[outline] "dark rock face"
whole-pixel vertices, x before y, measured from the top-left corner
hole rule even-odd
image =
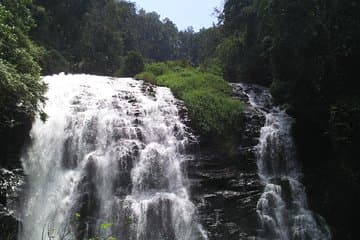
[[[308,198],[309,206],[325,218],[331,229],[333,235],[333,239],[346,240],[360,239],[360,234],[357,230],[358,226],[358,218],[360,211],[360,182],[355,169],[350,169],[343,163],[346,158],[350,156],[357,156],[353,158],[356,162],[360,153],[355,153],[350,150],[344,156],[337,153],[327,137],[320,133],[317,127],[306,124],[304,119],[297,119],[297,123],[295,126],[295,138],[297,145],[300,159],[302,164],[304,176],[304,183]]]
[[[224,239],[228,240],[249,239],[255,239],[257,235],[256,229],[259,229],[259,224],[256,206],[263,189],[257,174],[257,169],[255,151],[254,147],[257,145],[261,127],[263,126],[265,120],[263,114],[250,106],[245,109],[244,129],[239,146],[235,155],[231,157],[226,157],[219,153],[215,153],[213,149],[200,149],[195,156],[194,160],[187,163],[187,171],[190,183],[191,194],[199,212],[199,217],[204,227],[208,232],[209,239]],[[246,102],[247,102],[247,96],[235,96]]]
[[[2,128],[0,132],[0,206],[0,239],[17,239],[17,235],[20,224],[16,216],[16,209],[18,209],[19,199],[18,193],[23,183],[23,173],[20,158],[22,148],[27,141],[32,124],[30,120],[26,120],[23,124],[14,126],[13,128]]]
[[[218,239],[222,238],[231,240],[234,239],[245,239],[248,237],[256,235],[255,230],[258,223],[256,211],[256,204],[262,192],[262,187],[259,182],[257,175],[251,168],[255,168],[244,159],[222,159],[221,156],[204,152],[198,154],[195,161],[189,163],[189,177],[191,180],[191,189],[193,200],[197,207],[202,224],[207,231],[210,239]],[[241,160],[245,160],[245,164],[241,163]]]
[[[17,219],[12,216],[7,214],[0,211],[0,235],[1,239],[12,240],[16,240],[17,238],[18,227],[20,223],[19,222]]]
[[[31,129],[32,125],[32,121],[29,119],[25,119],[27,120],[23,120],[23,124],[16,125],[12,128],[8,127],[2,127],[0,130],[0,168],[12,169],[21,168],[20,155],[24,145],[29,139],[29,133]]]
[[[22,148],[28,139],[32,123],[30,119],[23,119],[23,124],[17,125],[11,128],[4,127],[0,129],[0,239],[17,239],[17,235],[20,223],[17,217],[17,212],[19,201],[19,196],[18,194],[24,181],[23,173],[20,158]]]
[[[21,169],[16,169],[11,171],[4,169],[0,169],[0,239],[7,239],[11,240],[13,239],[17,239],[17,235],[20,224],[16,216],[17,214],[16,209],[18,209],[19,199],[18,193],[23,183],[23,174]]]

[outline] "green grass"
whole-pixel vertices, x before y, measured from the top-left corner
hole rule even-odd
[[[165,86],[170,88],[176,97],[184,101],[188,109],[189,116],[192,122],[192,126],[200,135],[205,142],[211,141],[215,138],[218,140],[228,140],[232,141],[237,138],[242,128],[242,115],[244,107],[243,103],[231,97],[231,89],[227,82],[221,77],[217,75],[196,69],[182,62],[166,62],[164,63],[155,63],[146,65],[144,72],[135,76],[136,79],[144,80],[156,85]]]

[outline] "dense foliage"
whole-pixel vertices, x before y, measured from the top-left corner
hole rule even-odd
[[[153,61],[161,61],[175,59],[178,54],[178,31],[174,23],[166,18],[161,20],[159,15],[154,12],[148,13],[141,9],[136,9],[136,4],[126,1],[102,0],[86,0],[82,1],[64,0],[58,1],[34,0],[33,12],[37,26],[31,33],[34,40],[47,48],[47,53],[42,60],[43,72],[47,74],[62,71],[82,72],[112,75],[124,67],[127,55],[131,52],[138,52],[146,59]]]
[[[355,239],[354,230],[354,220],[359,209],[350,209],[360,198],[360,165],[358,160],[360,140],[360,91],[355,77],[357,62],[360,55],[360,3],[350,0],[338,1],[304,0],[300,1],[288,0],[227,0],[220,18],[224,39],[217,49],[216,57],[221,59],[224,77],[228,80],[252,82],[270,86],[275,101],[289,106],[289,112],[296,117],[295,136],[298,144],[299,154],[306,172],[316,174],[306,179],[313,184],[307,188],[311,196],[316,195],[319,199],[309,198],[329,221],[334,228],[335,238],[344,239]]]
[[[33,118],[35,114],[39,112],[44,116],[41,105],[45,100],[43,96],[46,87],[40,81],[40,67],[36,60],[40,53],[40,49],[32,43],[27,34],[33,24],[28,7],[29,1],[9,1],[0,2],[0,132],[6,128],[10,128],[23,123]]]
[[[144,60],[141,54],[137,52],[133,51],[130,51],[125,57],[121,68],[117,73],[118,76],[131,77],[135,76],[136,74],[140,73],[145,70],[144,69],[145,65],[144,64]]]
[[[37,25],[31,32],[32,38],[47,50],[42,59],[43,73],[48,74],[63,71],[82,72],[112,75],[124,67],[124,59],[129,52],[139,52],[148,62],[180,59],[185,60],[194,65],[209,64],[212,60],[216,48],[222,39],[222,29],[216,26],[196,32],[190,27],[180,32],[169,18],[160,19],[160,15],[155,12],[147,12],[142,9],[137,9],[135,4],[130,1],[98,0],[86,0],[80,1],[66,0],[60,1],[34,0],[35,5],[31,8]]]
[[[158,63],[150,64],[145,67],[145,72],[137,75],[136,78],[145,80],[158,85],[169,87],[177,98],[184,100],[189,112],[193,127],[201,136],[204,142],[208,142],[214,140],[218,143],[222,141],[236,141],[236,137],[241,131],[242,126],[241,122],[243,109],[243,105],[240,101],[236,100],[231,97],[231,90],[228,84],[220,76],[202,71],[191,67],[179,62],[168,62],[164,63]]]

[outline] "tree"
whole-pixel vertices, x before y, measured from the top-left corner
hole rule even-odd
[[[142,56],[139,52],[131,51],[125,56],[123,65],[118,74],[118,75],[128,77],[132,77],[141,72],[144,71],[144,66],[145,68],[144,61]]]
[[[40,80],[40,67],[37,61],[41,52],[40,48],[33,44],[27,35],[34,22],[31,17],[29,9],[30,1],[9,1],[0,2],[0,97],[0,131],[6,128],[11,128],[16,125],[20,125],[34,118],[37,113],[44,117],[46,117],[42,109],[42,104],[45,100],[44,94],[46,87]]]
[[[136,51],[140,53],[147,59],[155,61],[171,60],[176,58],[176,49],[178,45],[178,31],[174,23],[168,19],[160,20],[160,16],[154,12],[147,13],[143,10],[137,11],[134,3],[126,1],[100,0],[88,0],[76,1],[70,0],[58,1],[36,0],[32,9],[37,25],[31,34],[35,41],[44,46],[47,51],[42,60],[45,74],[56,73],[60,71],[68,71],[112,75],[121,67],[122,60],[129,51]]]
[[[299,150],[299,155],[306,172],[313,172],[317,169],[323,169],[312,176],[307,175],[307,181],[314,183],[325,182],[329,184],[309,187],[309,192],[310,200],[333,225],[335,230],[335,239],[346,235],[349,239],[356,238],[354,223],[359,209],[353,207],[360,198],[360,163],[355,160],[359,156],[360,116],[360,92],[357,81],[357,64],[360,53],[360,4],[353,0],[336,1],[304,0],[300,1],[286,0],[226,0],[221,18],[226,38],[218,47],[219,58],[222,60],[225,77],[231,80],[236,79],[243,81],[257,82],[263,85],[270,85],[274,101],[279,104],[286,104],[290,113],[296,118],[294,133]],[[324,206],[325,201],[328,205]]]

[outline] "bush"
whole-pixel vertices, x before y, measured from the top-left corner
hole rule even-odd
[[[26,1],[15,4],[11,1],[6,1],[0,4],[0,97],[0,132],[7,128],[13,128],[18,125],[26,123],[30,121],[38,114],[45,118],[45,114],[42,107],[45,100],[44,94],[46,90],[46,86],[40,81],[40,67],[38,63],[38,58],[42,50],[34,44],[29,38],[27,34],[32,25],[32,21],[29,9]]]
[[[54,73],[59,73],[64,71],[66,72],[70,72],[71,70],[71,65],[69,61],[58,51],[54,49],[50,48],[41,53],[40,63],[42,68],[42,75],[50,75]],[[77,66],[80,68],[81,70],[81,66]]]
[[[153,84],[157,83],[155,82],[156,76],[151,72],[144,72],[137,74],[134,78],[138,80],[143,80],[151,83]]]
[[[150,64],[145,67],[145,71],[149,72],[156,76],[159,76],[169,72],[170,70],[166,63],[152,63],[154,64]]]
[[[132,51],[128,53],[124,59],[124,62],[122,67],[118,73],[117,74],[117,75],[125,77],[132,77],[141,72],[144,71],[144,60],[141,54],[135,51]]]
[[[205,90],[192,90],[184,94],[184,100],[189,110],[189,115],[191,119],[195,119],[193,126],[200,131],[201,134],[207,137],[220,137],[228,139],[234,138],[234,134],[240,133],[241,127],[241,121],[243,109],[243,105],[237,100]]]
[[[196,90],[205,89],[210,92],[218,94],[231,94],[231,89],[227,83],[221,77],[212,74],[206,73],[201,72],[192,68],[184,68],[177,72],[170,72],[157,78],[157,83],[161,85],[168,86],[174,93],[178,97],[182,99],[183,98],[183,94],[192,90]]]
[[[227,82],[220,76],[195,69],[185,64],[177,64],[177,62],[168,62],[164,63],[155,63],[145,66],[146,72],[136,75],[137,79],[141,79],[157,85],[165,86],[170,88],[176,97],[183,100],[187,106],[193,127],[200,135],[205,142],[211,141],[215,139],[220,140],[227,140],[231,141],[235,140],[242,128],[241,120],[242,118],[243,106],[242,102],[236,100],[231,97],[231,89]]]

